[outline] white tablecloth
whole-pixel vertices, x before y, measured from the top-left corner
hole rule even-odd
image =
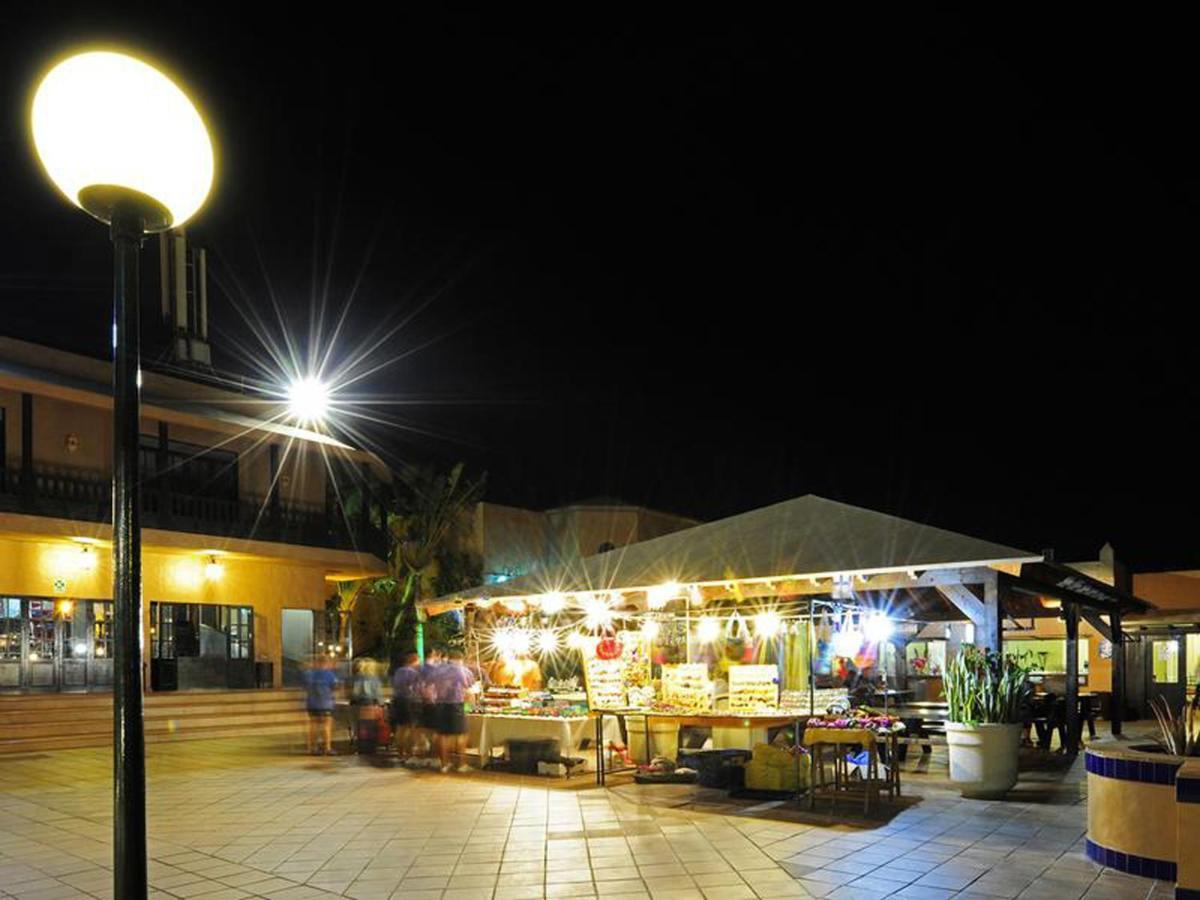
[[[583,756],[589,768],[594,767],[594,756],[595,720],[587,717],[557,718],[547,717],[488,715],[468,715],[471,737],[475,733],[476,722],[478,727],[478,746],[481,765],[486,766],[491,758],[493,748],[502,748],[507,739],[555,739],[559,741],[561,754],[571,756]],[[619,724],[614,716],[606,716],[604,722],[604,743],[620,739]],[[594,741],[585,752],[578,751],[579,745],[585,738]]]

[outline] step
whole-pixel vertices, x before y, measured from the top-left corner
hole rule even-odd
[[[303,729],[297,724],[263,726],[251,732],[244,728],[214,728],[168,733],[146,733],[146,744],[168,743],[173,741],[224,738],[271,736],[290,736],[298,741],[302,740]],[[27,738],[11,741],[0,741],[0,758],[9,755],[92,747],[109,747],[112,742],[111,735],[95,735],[87,734],[75,736]]]

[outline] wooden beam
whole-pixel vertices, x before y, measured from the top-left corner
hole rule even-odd
[[[1078,632],[1079,610],[1078,604],[1069,602],[1064,604],[1063,610],[1066,627],[1066,679],[1065,692],[1066,714],[1066,737],[1065,752],[1072,755],[1077,753],[1080,734],[1078,675],[1079,666],[1078,653]]]
[[[1121,733],[1126,700],[1125,673],[1125,659],[1121,615],[1119,611],[1115,611],[1110,614],[1112,637],[1112,676],[1110,710],[1110,728],[1113,735],[1118,737]]]
[[[1104,637],[1111,642],[1113,642],[1113,632],[1108,623],[1104,621],[1100,613],[1086,607],[1082,607],[1079,611],[1081,617]]]
[[[937,590],[969,619],[975,627],[976,634],[975,641],[976,645],[999,652],[1002,646],[1003,634],[1003,617],[1001,601],[1001,589],[998,573],[992,572],[983,582],[983,595],[981,599],[976,592],[966,585],[956,584],[937,585]]]
[[[966,617],[978,627],[986,622],[985,607],[984,603],[969,587],[959,584],[947,584],[943,585],[937,585],[937,589],[946,599],[963,612]]]

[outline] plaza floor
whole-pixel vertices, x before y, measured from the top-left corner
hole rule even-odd
[[[346,757],[309,758],[257,740],[220,740],[151,746],[149,786],[151,897],[165,898],[306,900],[341,896],[372,900],[530,900],[579,897],[668,900],[740,900],[817,897],[853,900],[966,897],[1114,900],[1172,897],[1172,886],[1100,868],[1085,857],[1082,757],[1073,765],[1024,774],[1015,799],[1000,803],[961,800],[945,783],[936,760],[913,758],[905,768],[905,802],[878,819],[864,820],[846,812],[809,814],[788,803],[729,802],[722,793],[685,787],[618,785],[599,790],[588,776],[567,782],[476,773],[457,775],[375,768]],[[5,758],[0,766],[0,897],[27,900],[79,897],[112,898],[110,756],[102,750],[78,750]]]

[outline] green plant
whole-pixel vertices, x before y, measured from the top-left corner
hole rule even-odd
[[[1167,753],[1179,756],[1200,756],[1200,691],[1197,691],[1190,702],[1185,700],[1177,717],[1163,696],[1159,695],[1150,703],[1160,728],[1159,743]]]
[[[949,708],[948,721],[969,725],[1014,723],[1021,721],[1021,713],[1032,689],[1028,681],[1029,669],[1020,665],[1014,658],[978,648],[972,645],[963,645],[959,652],[946,664],[943,676],[943,684]]]

